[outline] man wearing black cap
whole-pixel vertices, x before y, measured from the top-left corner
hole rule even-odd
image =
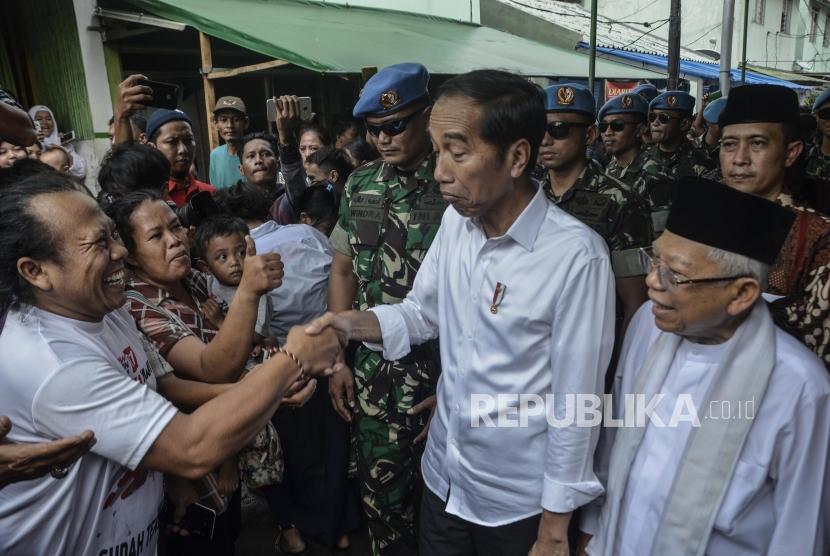
[[[586,552],[593,556],[664,554],[731,556],[735,554],[827,554],[830,540],[827,518],[830,507],[827,452],[830,447],[830,379],[815,355],[775,325],[761,296],[768,272],[795,218],[792,212],[766,200],[699,177],[679,180],[666,230],[643,257],[649,268],[647,280],[651,302],[640,309],[629,327],[615,379],[612,416],[623,424],[605,428],[598,452],[598,475],[605,478],[606,494],[603,504],[590,507],[583,518],[582,530],[593,536]],[[646,405],[657,399],[649,420],[637,424],[635,412],[625,400],[630,395],[641,395]]]
[[[179,110],[159,109],[152,113],[148,121],[147,128],[148,144],[157,149],[167,158],[171,168],[171,173],[167,191],[168,197],[179,207],[185,204],[192,196],[201,191],[215,193],[215,188],[209,184],[197,180],[190,171],[195,155],[195,140],[190,119],[185,113]]]
[[[708,175],[717,168],[717,163],[710,158],[704,149],[696,146],[686,135],[692,124],[692,115],[695,101],[694,97],[683,91],[668,91],[651,100],[648,117],[653,145],[649,152],[649,157],[658,163],[662,172],[674,179],[692,175],[697,176]]]
[[[786,207],[796,215],[796,220],[782,247],[777,261],[770,273],[770,282],[766,293],[784,297],[774,301],[771,306],[776,323],[802,341],[828,365],[830,365],[830,267],[830,222],[816,213],[793,202],[786,180],[788,170],[796,163],[803,148],[798,129],[799,116],[797,96],[791,89],[772,85],[752,85],[733,88],[719,120],[722,133],[720,157],[723,180],[730,187],[765,198]]]
[[[332,263],[328,305],[330,311],[364,310],[386,303],[400,303],[412,287],[416,275],[440,225],[446,206],[434,177],[435,160],[427,131],[431,102],[427,89],[429,74],[422,64],[404,63],[383,68],[367,82],[352,115],[365,121],[368,132],[375,137],[382,158],[353,172],[345,185],[339,219],[331,237],[336,253]],[[435,390],[440,370],[437,340],[430,340],[397,361],[387,360],[361,344],[355,354],[354,375],[346,370],[334,376],[328,385],[335,409],[347,422],[355,418],[357,468],[374,554],[412,554],[417,552],[416,501],[421,489],[419,462],[428,419],[435,404]]]

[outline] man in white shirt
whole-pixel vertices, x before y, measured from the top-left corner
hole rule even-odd
[[[124,263],[126,252],[111,223],[89,195],[79,192],[75,182],[59,174],[36,175],[0,191],[0,312],[4,319],[0,336],[0,405],[16,425],[6,438],[15,443],[42,442],[91,430],[97,440],[89,453],[67,467],[53,467],[50,475],[5,486],[0,492],[0,553],[10,556],[39,554],[90,555],[155,552],[159,525],[157,517],[162,495],[161,472],[198,479],[250,442],[275,410],[284,392],[304,371],[316,375],[332,364],[340,348],[333,333],[315,340],[297,329],[290,333],[283,352],[273,357],[240,383],[188,415],[181,413],[155,392],[156,380],[132,318],[124,309]],[[281,263],[275,255],[246,257],[240,292],[232,310],[253,327],[260,295],[277,285],[282,277]]]
[[[598,453],[597,474],[607,476],[605,501],[587,509],[580,527],[594,536],[586,548],[589,555],[696,555],[723,556],[762,555],[827,555],[830,532],[830,503],[828,453],[830,442],[830,380],[819,359],[790,335],[775,326],[762,294],[769,271],[793,222],[794,214],[770,201],[705,179],[689,178],[679,181],[664,234],[654,244],[647,279],[650,301],[639,310],[629,327],[615,378],[613,414],[623,428],[605,428]],[[658,399],[651,419],[637,426],[629,395],[643,395],[643,405]]]
[[[522,77],[499,71],[481,70],[453,78],[441,87],[430,118],[430,136],[438,157],[435,175],[445,199],[451,204],[410,292],[401,304],[380,306],[368,311],[325,315],[306,330],[313,334],[331,324],[346,338],[383,343],[384,358],[397,360],[413,346],[440,335],[442,374],[422,467],[426,485],[421,514],[420,552],[432,555],[518,554],[568,555],[567,529],[571,513],[603,492],[591,466],[599,428],[550,425],[543,411],[519,405],[518,396],[555,394],[549,411],[563,418],[567,394],[600,394],[614,339],[614,282],[604,241],[580,222],[549,202],[528,177],[544,133],[545,114],[542,91]],[[492,426],[501,419],[512,423]],[[501,403],[498,396],[514,400]]]

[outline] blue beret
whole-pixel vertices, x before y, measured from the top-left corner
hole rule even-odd
[[[648,103],[643,97],[638,94],[630,93],[626,93],[613,98],[604,104],[599,111],[598,118],[601,121],[605,115],[620,114],[634,114],[641,115],[644,119],[648,112],[649,108]]]
[[[630,92],[637,94],[641,96],[648,102],[650,102],[659,95],[659,91],[653,84],[648,83],[638,86]]]
[[[562,112],[581,113],[589,116],[593,119],[596,113],[596,106],[594,98],[591,92],[582,85],[571,83],[548,86],[545,90],[545,108],[547,112]]]
[[[657,109],[664,110],[672,110],[688,112],[693,112],[695,104],[695,98],[686,92],[680,91],[668,91],[659,95],[652,100],[649,106],[649,110],[653,110]]]
[[[368,116],[383,117],[396,112],[418,101],[429,98],[428,88],[429,74],[426,68],[418,63],[400,63],[382,69],[368,80],[353,110],[353,117],[358,118],[364,118]]]
[[[172,121],[185,121],[192,126],[192,122],[188,116],[183,111],[179,110],[158,109],[152,113],[147,121],[146,133],[148,138],[150,138],[165,124]]]
[[[812,109],[814,111],[816,111],[822,107],[822,105],[830,101],[830,87],[829,87],[821,93],[813,104]]]
[[[721,97],[708,104],[703,113],[704,120],[711,125],[717,124],[721,114],[726,106],[727,98],[725,97]]]

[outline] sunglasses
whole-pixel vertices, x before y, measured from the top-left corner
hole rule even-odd
[[[648,115],[648,119],[649,123],[653,123],[656,119],[662,124],[668,124],[672,120],[677,119],[681,119],[681,116],[671,116],[668,114],[663,112],[659,113],[650,112]]]
[[[609,129],[614,132],[622,132],[626,125],[636,125],[638,122],[629,122],[621,120],[614,120],[610,122],[599,122],[598,127],[600,133],[605,133]]]
[[[817,111],[816,114],[817,117],[823,120],[830,120],[830,108],[824,108],[822,109]]]
[[[567,138],[572,128],[588,127],[592,124],[575,122],[563,122],[551,122],[547,124],[546,129],[551,138],[557,140],[561,140]]]
[[[366,128],[371,135],[378,137],[382,132],[391,137],[398,135],[404,132],[411,121],[418,115],[423,112],[419,110],[403,118],[378,124],[371,124],[366,121]]]

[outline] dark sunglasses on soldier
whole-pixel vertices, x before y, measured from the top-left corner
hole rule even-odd
[[[398,135],[404,132],[411,121],[416,116],[422,112],[419,110],[403,118],[378,124],[371,124],[366,121],[366,127],[369,133],[376,137],[382,132],[391,137]]]
[[[567,138],[572,128],[583,127],[587,127],[591,124],[578,122],[563,122],[560,121],[556,122],[548,122],[546,129],[551,138],[557,140],[561,140]]]
[[[823,120],[830,120],[830,108],[822,108],[824,109],[819,110],[815,113],[817,117]]]
[[[614,120],[609,122],[599,122],[598,127],[600,133],[605,133],[609,129],[614,132],[622,132],[626,125],[635,125],[637,122],[628,122],[621,120]]]
[[[648,115],[648,121],[652,124],[655,120],[659,120],[661,124],[668,124],[672,120],[676,119],[680,119],[680,116],[671,116],[668,114],[663,112],[659,113],[650,112]]]

